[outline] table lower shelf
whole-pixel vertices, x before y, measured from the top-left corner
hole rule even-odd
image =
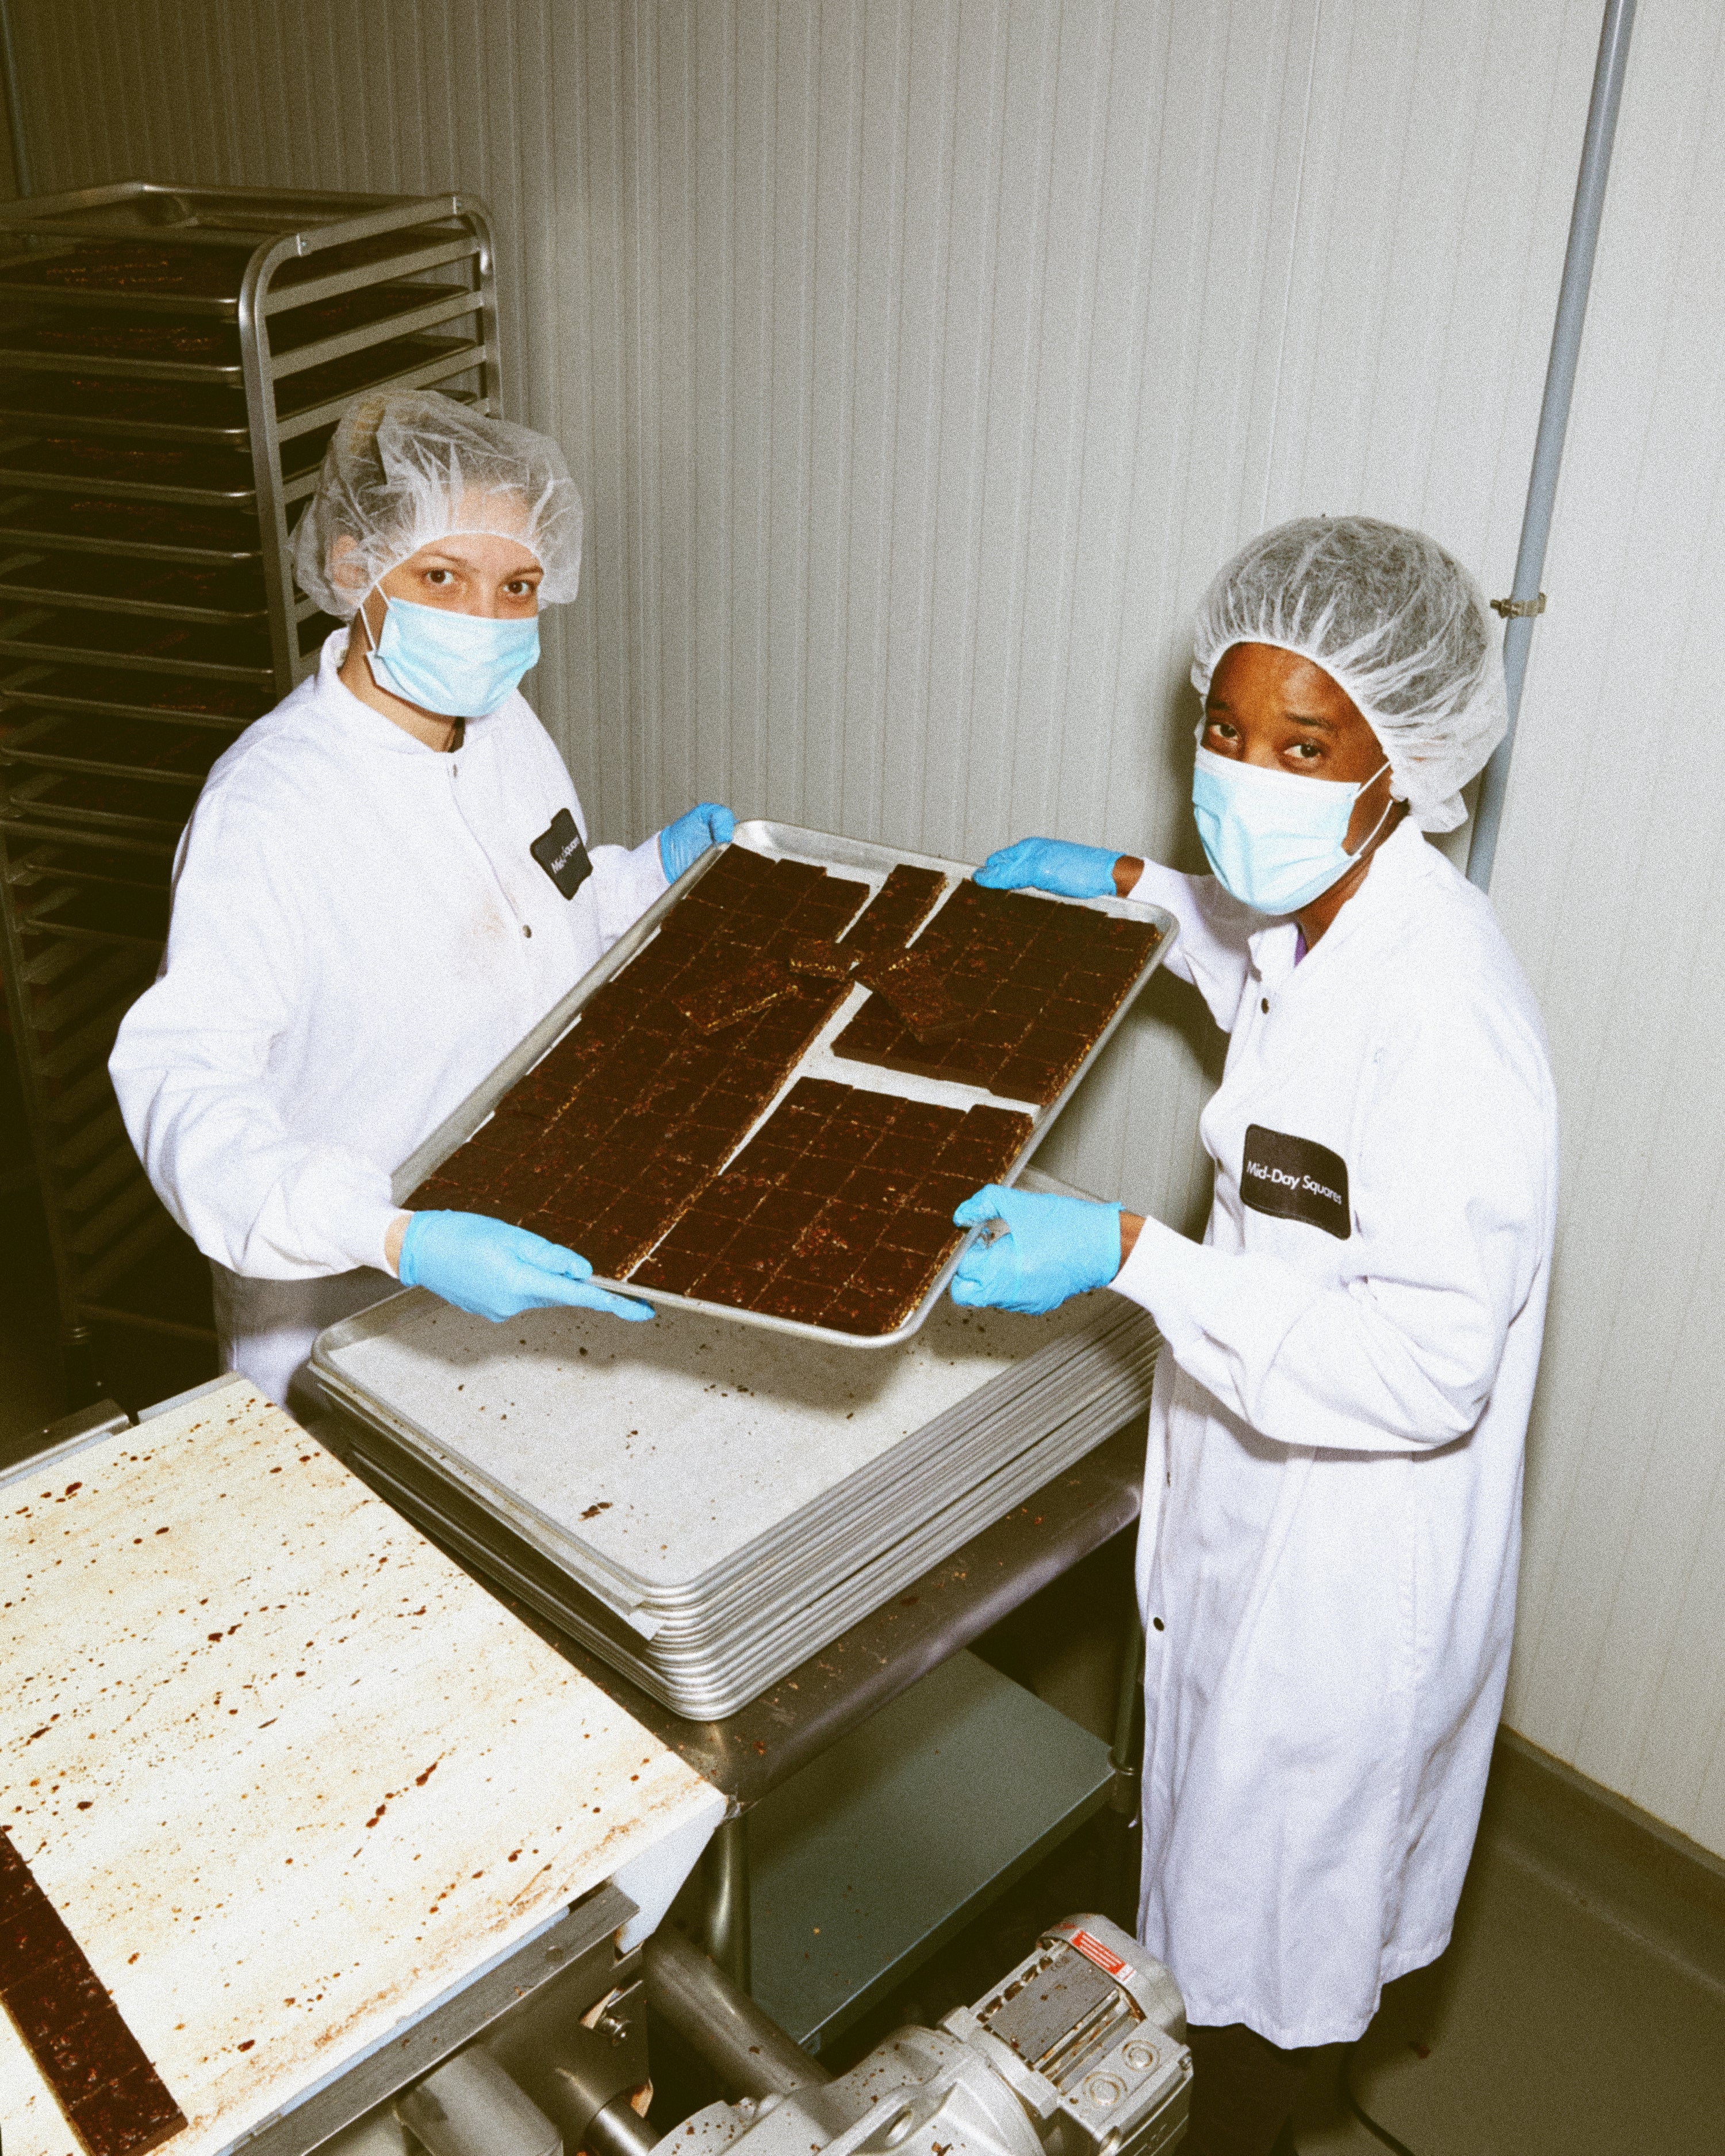
[[[754,1994],[768,2011],[803,2044],[817,2050],[898,1983],[1104,1803],[1112,1775],[1106,1744],[968,1652],[957,1652],[762,1798],[747,1815]]]

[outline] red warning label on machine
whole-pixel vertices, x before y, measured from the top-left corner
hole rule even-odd
[[[1071,1935],[1071,1943],[1076,1948],[1110,1975],[1118,1979],[1132,1977],[1135,1973],[1132,1968],[1088,1933],[1081,1929]]]

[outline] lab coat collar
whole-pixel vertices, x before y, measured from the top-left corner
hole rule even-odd
[[[338,675],[347,653],[351,626],[331,631],[321,647],[314,694],[319,706],[341,726],[345,735],[360,745],[387,753],[441,761],[443,752],[433,749],[357,697]],[[476,749],[515,698],[513,694],[497,711],[480,719],[466,721],[463,751]]]
[[[1309,951],[1300,968],[1302,973],[1327,952],[1331,957],[1360,934],[1408,907],[1430,865],[1431,854],[1423,833],[1409,816],[1377,850],[1363,884],[1343,906],[1327,931]],[[1289,916],[1255,932],[1247,939],[1254,975],[1269,987],[1281,987],[1294,973],[1299,924]]]

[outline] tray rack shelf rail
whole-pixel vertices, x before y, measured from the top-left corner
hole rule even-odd
[[[467,195],[413,198],[180,187],[133,182],[0,205],[0,957],[35,1170],[44,1194],[66,1348],[75,1355],[99,1320],[208,1336],[160,1286],[189,1248],[149,1188],[124,1132],[105,1065],[121,1016],[152,977],[162,953],[174,846],[210,765],[241,731],[312,670],[331,622],[295,588],[288,549],[337,416],[367,389],[434,387],[485,412],[501,409],[493,239],[485,205]]]

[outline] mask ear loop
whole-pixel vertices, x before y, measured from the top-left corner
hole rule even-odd
[[[1393,792],[1376,826],[1350,857],[1355,862],[1363,860],[1397,803]],[[1359,789],[1361,794],[1384,772],[1392,769],[1387,756],[1383,764]]]
[[[372,634],[366,609],[367,603],[373,591],[381,591],[381,578],[367,591],[357,609],[358,615],[364,627],[371,654],[377,654],[379,648],[378,638]],[[388,595],[385,593],[386,618],[389,603]]]

